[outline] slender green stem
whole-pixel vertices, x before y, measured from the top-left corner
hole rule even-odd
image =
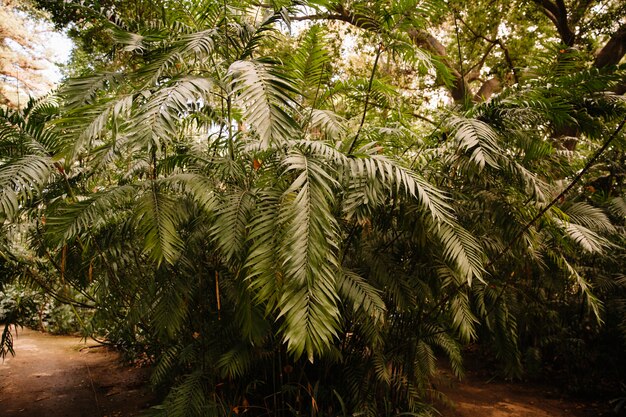
[[[378,47],[369,81],[368,88],[366,94],[365,100],[364,109],[359,127],[355,136],[348,150],[348,154],[352,153],[353,149],[357,142],[364,124],[366,117],[372,86],[380,56],[383,50],[383,46],[382,41]]]

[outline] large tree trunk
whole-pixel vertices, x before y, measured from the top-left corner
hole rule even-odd
[[[596,58],[594,64],[597,68],[601,68],[618,64],[626,53],[626,24],[624,24],[612,35],[610,39],[600,51],[596,54]]]

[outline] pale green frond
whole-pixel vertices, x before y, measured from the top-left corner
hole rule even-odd
[[[169,187],[180,187],[180,192],[189,194],[194,201],[207,213],[213,213],[217,208],[219,204],[218,196],[219,192],[216,190],[218,187],[214,180],[204,175],[196,173],[182,173],[174,174],[159,181]]]
[[[411,198],[415,198],[426,212],[437,222],[448,222],[453,218],[452,209],[449,203],[449,198],[446,194],[429,183],[422,177],[413,171],[403,167],[398,163],[382,155],[368,151],[369,155],[362,157],[358,157],[351,159],[351,175],[363,177],[371,181],[380,181],[388,186],[391,190],[402,191]]]
[[[336,166],[341,166],[347,164],[349,160],[348,157],[335,147],[323,141],[305,140],[292,140],[285,143],[288,146],[296,148],[309,155],[318,157],[328,163],[331,163]]]
[[[566,222],[556,219],[557,224],[561,226],[570,238],[579,245],[584,250],[590,253],[602,253],[606,247],[612,246],[609,241],[594,231],[582,225],[570,222]]]
[[[448,119],[447,123],[460,149],[464,152],[469,154],[470,158],[481,170],[487,165],[493,168],[499,168],[498,160],[501,152],[498,144],[499,140],[497,133],[486,123],[476,119],[464,118],[457,116],[453,116]]]
[[[108,91],[115,88],[119,84],[123,82],[124,78],[124,74],[117,72],[103,72],[80,77],[75,77],[68,80],[64,85],[60,92],[60,96],[65,99],[64,104],[71,109],[94,103],[98,96],[104,91]]]
[[[310,128],[315,131],[323,132],[327,139],[335,141],[343,139],[347,133],[346,120],[338,115],[334,112],[329,110],[311,109],[311,113]]]
[[[611,232],[615,231],[615,228],[606,214],[603,210],[584,202],[577,202],[565,207],[564,210],[572,223],[578,224],[596,232]]]
[[[223,254],[228,262],[234,262],[241,261],[240,257],[247,252],[244,246],[247,239],[247,230],[251,217],[255,202],[254,195],[248,190],[235,188],[230,192],[222,196],[215,214],[215,222],[212,229],[212,235],[216,240]]]
[[[354,310],[362,309],[376,322],[380,322],[384,321],[386,310],[386,306],[381,297],[380,291],[371,285],[363,278],[357,274],[346,269],[341,269],[337,275],[338,292],[344,300],[349,301]]]
[[[132,202],[138,190],[136,186],[132,185],[127,185],[114,188],[112,190],[99,193],[95,193],[86,199],[59,207],[53,214],[47,218],[48,233],[60,242],[68,241],[79,235],[86,233],[96,234],[104,226],[108,223],[109,218],[125,208]]]
[[[312,106],[316,105],[315,100],[321,95],[320,90],[329,80],[330,55],[326,49],[326,43],[324,29],[319,25],[314,25],[304,35],[298,47],[292,57],[286,64],[290,70],[290,74],[294,83],[298,88],[299,92],[307,103]]]
[[[231,97],[242,108],[244,121],[250,125],[252,129],[258,136],[263,147],[267,147],[272,143],[276,143],[293,137],[296,125],[292,118],[287,112],[290,107],[291,100],[288,94],[293,91],[290,81],[276,70],[272,65],[259,61],[237,61],[230,65],[228,73],[232,80],[232,88]]]
[[[179,134],[178,124],[185,114],[190,112],[190,106],[197,104],[208,97],[213,86],[212,80],[208,78],[194,77],[184,77],[165,84],[155,92],[151,94],[146,94],[145,103],[142,103],[137,112],[134,125],[130,128],[129,133],[135,137],[138,142],[144,144],[151,143],[158,149],[177,138]]]
[[[159,189],[157,184],[153,183],[140,197],[137,203],[134,214],[140,235],[144,237],[144,249],[157,264],[165,261],[170,264],[174,264],[185,246],[178,232],[180,220],[180,208],[178,200]]]
[[[288,15],[282,7],[275,7],[273,13],[259,23],[253,24],[246,23],[233,25],[238,33],[238,37],[239,45],[237,45],[240,50],[237,58],[241,60],[251,58],[256,51],[262,46],[264,41],[278,40],[275,35],[277,31],[276,27],[276,23],[283,22],[289,25]]]
[[[113,41],[122,46],[122,50],[128,52],[134,52],[141,53],[146,50],[147,46],[145,43],[146,38],[140,34],[126,31],[119,28],[111,28],[110,31]]]
[[[55,132],[46,123],[48,116],[44,116],[41,120],[38,112],[38,107],[36,107],[30,111],[33,114],[28,114],[24,117],[20,112],[7,109],[0,109],[0,158],[15,158],[19,156],[32,155],[51,155],[58,150],[59,144]],[[55,116],[59,109],[51,103],[42,103],[36,102],[34,106],[50,106],[51,110]]]
[[[156,83],[164,77],[168,75],[168,72],[178,73],[177,65],[184,65],[195,60],[201,61],[210,56],[214,51],[216,43],[219,40],[220,34],[216,27],[192,33],[183,34],[164,50],[154,53],[150,58],[149,64],[139,72],[140,75],[148,77],[146,84],[149,85]]]
[[[283,275],[277,249],[280,245],[279,240],[282,236],[280,228],[276,226],[280,224],[280,202],[281,194],[277,192],[264,192],[259,194],[256,203],[256,208],[250,222],[247,239],[250,246],[245,263],[246,282],[253,293],[255,301],[266,304],[270,311],[276,307],[282,291]]]
[[[444,257],[458,267],[459,270],[471,286],[473,278],[483,281],[484,272],[483,261],[483,253],[481,248],[472,235],[458,224],[440,224],[432,226],[432,232],[438,237],[442,244]]]
[[[295,179],[283,194],[280,221],[285,229],[284,242],[279,250],[284,267],[286,284],[279,303],[280,309],[279,317],[283,317],[282,331],[290,351],[297,357],[305,353],[310,360],[326,346],[330,344],[337,331],[339,315],[336,281],[337,257],[339,236],[338,225],[335,218],[331,213],[331,203],[334,199],[333,189],[337,184],[327,171],[328,167],[321,166],[315,160],[297,152],[292,152],[284,158],[282,163],[285,168],[285,175],[291,175]]]
[[[124,124],[126,119],[130,116],[130,112],[133,101],[133,95],[122,95],[118,97],[102,99],[95,103],[86,105],[66,112],[61,118],[55,121],[55,125],[60,141],[63,145],[63,152],[69,161],[81,152],[101,144],[110,131],[115,131],[120,124]]]
[[[0,213],[5,216],[11,218],[16,215],[21,204],[36,197],[49,182],[54,171],[54,165],[50,157],[35,155],[27,155],[15,160],[5,162],[0,168]]]

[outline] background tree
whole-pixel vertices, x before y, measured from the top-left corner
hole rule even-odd
[[[12,107],[25,106],[31,96],[38,97],[48,92],[53,86],[52,73],[55,69],[54,63],[57,53],[46,47],[53,30],[44,13],[34,8],[28,1],[3,1],[0,7],[0,78],[0,104]]]

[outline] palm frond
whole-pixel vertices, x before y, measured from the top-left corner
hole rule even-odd
[[[27,155],[23,157],[5,164],[0,169],[0,213],[6,217],[11,218],[17,214],[20,204],[27,200],[31,200],[40,193],[49,181],[54,171],[54,165],[52,159],[46,156],[32,155]]]
[[[216,365],[221,372],[223,378],[233,378],[242,377],[250,367],[252,364],[252,357],[249,346],[244,344],[239,344],[222,355]]]
[[[153,183],[138,200],[134,215],[137,222],[139,232],[144,238],[144,249],[157,264],[165,261],[170,264],[174,264],[183,250],[184,243],[180,236],[178,229],[181,219],[180,205],[176,199],[160,190],[157,184]]]
[[[603,304],[597,296],[592,291],[592,287],[588,281],[563,257],[561,256],[558,263],[564,267],[571,278],[573,278],[587,301],[588,305],[592,312],[594,317],[599,324],[603,324],[602,314],[604,310]]]
[[[624,197],[615,197],[610,200],[610,209],[613,214],[621,218],[626,218],[626,198]]]
[[[68,81],[60,91],[60,96],[65,99],[64,105],[71,109],[86,105],[93,104],[94,102],[103,91],[107,91],[113,89],[119,84],[123,82],[124,74],[116,72],[103,72],[85,76],[73,78]]]
[[[324,35],[324,31],[321,26],[317,25],[311,27],[304,35],[295,53],[292,57],[286,64],[290,70],[290,74],[295,85],[305,101],[311,106],[316,106],[315,102],[320,93],[320,89],[324,83],[328,82],[329,78],[328,68],[330,64],[330,55],[326,49]]]
[[[285,291],[280,300],[280,316],[285,318],[281,327],[290,350],[297,357],[305,353],[311,361],[316,352],[322,351],[324,347],[330,344],[337,331],[339,314],[336,287],[338,226],[334,217],[331,213],[331,203],[334,199],[333,189],[337,184],[327,171],[328,167],[323,167],[314,160],[299,152],[292,152],[283,159],[285,173],[296,177],[282,196],[284,206],[280,216],[285,228],[285,240],[281,253],[286,282]]]
[[[565,213],[567,214],[571,222],[585,227],[596,232],[604,232],[611,233],[616,229],[606,214],[602,209],[583,202],[576,202],[567,207],[564,208]]]
[[[324,133],[325,137],[331,140],[340,140],[345,137],[347,130],[345,120],[334,112],[327,110],[311,109],[311,114],[310,127],[313,129]]]
[[[460,149],[464,152],[469,153],[471,160],[482,170],[486,165],[495,168],[499,167],[498,160],[501,152],[498,144],[499,140],[496,132],[486,123],[476,119],[457,117],[459,116],[453,116],[448,119],[448,124]]]
[[[288,113],[292,101],[288,94],[295,91],[288,79],[269,63],[257,60],[255,61],[235,61],[229,68],[228,73],[232,81],[232,90],[230,94],[236,103],[240,103],[244,119],[258,136],[263,147],[267,147],[272,143],[277,143],[286,138],[291,138],[296,125],[293,119]]]
[[[444,257],[453,262],[470,285],[474,278],[483,281],[484,272],[483,263],[483,253],[479,245],[470,233],[459,225],[455,224],[441,224],[433,226],[433,233],[439,238],[443,245]]]
[[[213,226],[212,232],[217,241],[222,252],[228,262],[233,263],[240,260],[236,258],[246,253],[245,245],[247,238],[247,230],[254,207],[255,202],[254,197],[249,190],[243,189],[233,189],[232,191],[221,198],[220,206],[215,213],[216,220]]]
[[[128,185],[115,188],[111,190],[95,194],[86,199],[58,207],[53,215],[48,216],[47,221],[48,233],[59,242],[68,241],[84,233],[97,234],[101,227],[107,224],[110,217],[115,216],[128,205],[134,198],[138,190],[136,186],[132,185]]]
[[[367,151],[366,156],[354,158],[350,160],[352,175],[363,177],[371,181],[381,181],[393,190],[394,189],[398,192],[403,191],[408,196],[417,200],[425,211],[437,222],[448,222],[453,217],[449,199],[443,191],[439,190],[413,171],[403,167],[398,163],[381,154],[372,154],[370,149],[363,147],[358,152]]]
[[[151,143],[159,150],[166,144],[177,138],[179,134],[178,124],[180,119],[189,112],[192,105],[206,100],[214,83],[210,79],[197,77],[184,77],[180,79],[175,79],[163,85],[154,93],[148,95],[140,106],[135,117],[136,123],[130,130],[129,134],[133,135],[140,144]]]
[[[569,237],[586,251],[592,253],[602,253],[604,248],[612,246],[609,241],[594,231],[582,225],[570,222],[564,222],[557,219],[557,222],[565,231]]]
[[[357,274],[346,269],[342,269],[337,277],[338,292],[343,299],[351,303],[354,310],[361,309],[376,322],[384,321],[384,314],[386,311],[386,306],[381,297],[380,291],[371,285],[363,278]]]
[[[183,33],[168,46],[162,50],[157,50],[150,55],[148,65],[139,72],[139,75],[146,80],[146,85],[151,85],[170,75],[180,73],[176,65],[184,65],[188,62],[196,60],[202,62],[205,58],[210,57],[214,51],[216,43],[219,43],[220,34],[216,27],[191,33]]]

